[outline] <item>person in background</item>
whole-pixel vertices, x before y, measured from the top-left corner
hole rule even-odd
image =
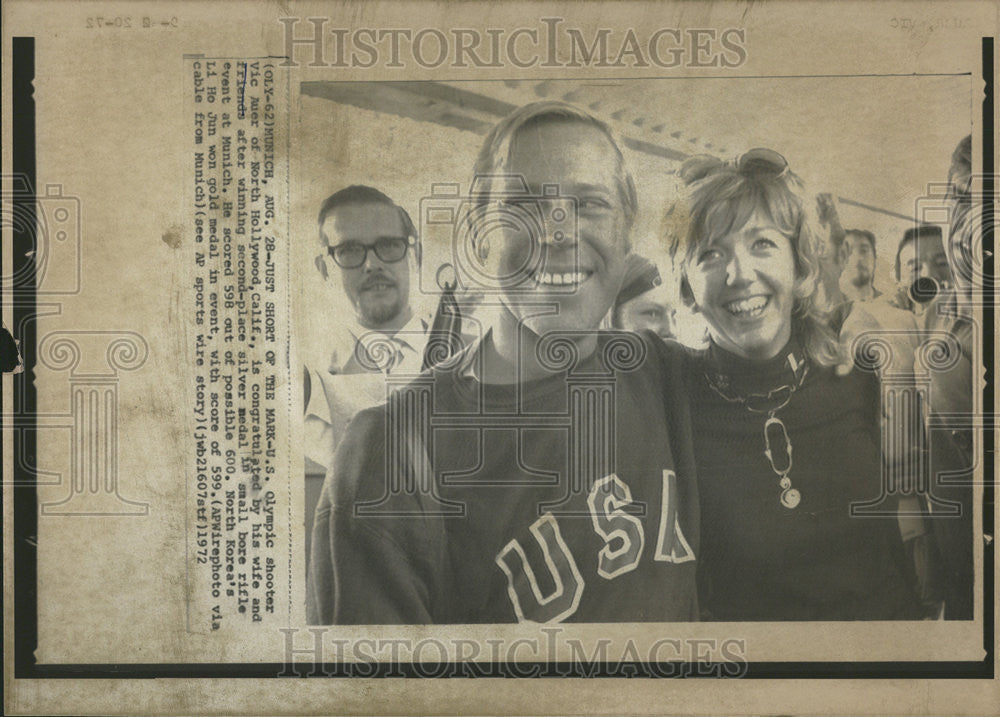
[[[972,136],[966,136],[958,144],[952,155],[948,181],[949,223],[946,255],[952,286],[941,291],[924,312],[924,329],[928,341],[933,343],[938,361],[930,371],[928,426],[930,448],[931,492],[940,501],[947,501],[951,507],[941,507],[930,521],[935,531],[945,570],[945,618],[972,620],[974,601],[973,471],[977,461],[974,452],[974,420],[977,410],[973,392],[973,375],[977,341],[981,340],[982,330],[973,312],[973,304],[982,274],[982,257],[975,254],[981,206],[972,189]]]
[[[410,282],[412,263],[420,260],[416,230],[407,212],[381,191],[368,186],[351,185],[324,199],[317,216],[319,242],[322,252],[314,262],[326,282],[337,276],[354,315],[332,317],[321,347],[305,347],[305,353],[314,357],[314,363],[304,366],[304,441],[307,481],[307,503],[314,502],[336,446],[347,423],[358,410],[386,399],[386,376],[397,374],[417,374],[421,370],[429,320],[411,307]],[[349,391],[337,376],[363,374],[371,376],[352,381]]]
[[[951,288],[953,279],[942,237],[942,230],[936,225],[920,225],[906,230],[898,246],[895,262],[895,275],[898,285],[897,291],[891,302],[899,308],[922,315],[927,303],[935,298],[939,292],[946,291]]]
[[[882,395],[882,425],[883,447],[894,453],[884,464],[885,480],[898,497],[897,521],[924,618],[941,617],[944,596],[941,560],[933,532],[927,521],[929,510],[925,495],[913,487],[913,481],[925,468],[926,433],[921,430],[923,411],[917,386],[918,356],[923,333],[914,314],[897,306],[890,296],[880,295],[871,284],[875,266],[874,235],[842,229],[836,204],[828,193],[817,196],[819,220],[829,231],[825,255],[837,260],[821,262],[822,271],[828,274],[823,283],[827,287],[826,300],[830,304],[832,325],[837,330],[842,348],[848,355],[868,352],[870,346],[878,354],[887,349],[882,361],[876,362],[880,376],[889,387]],[[910,436],[906,441],[892,440],[891,436]]]
[[[363,185],[354,185],[334,193],[323,202],[318,215],[319,235],[323,252],[315,261],[323,279],[329,279],[329,265],[337,266],[344,292],[354,311],[353,320],[337,322],[346,328],[331,347],[329,366],[324,368],[331,374],[378,372],[389,373],[409,366],[418,372],[423,358],[421,351],[427,324],[426,317],[415,314],[410,301],[411,261],[419,261],[419,246],[414,225],[407,212],[378,190]],[[385,338],[391,340],[392,350],[387,350]]]
[[[842,269],[839,284],[841,290],[848,300],[866,302],[877,298],[882,294],[874,288],[874,277],[876,262],[876,245],[874,233],[861,229],[850,229],[845,231],[844,239],[841,250],[843,254],[841,261]]]
[[[663,284],[657,267],[650,261],[636,254],[631,254],[628,260],[622,288],[617,295],[611,316],[611,326],[617,329],[636,332],[650,330],[664,340],[675,338],[674,322],[675,310],[669,288]]]
[[[870,372],[854,370],[841,377],[832,368],[841,362],[841,348],[819,296],[820,267],[816,236],[806,215],[803,187],[779,152],[755,148],[733,162],[700,156],[686,161],[680,173],[687,190],[667,220],[671,256],[683,298],[708,321],[711,343],[706,351],[691,351],[685,366],[690,393],[702,520],[699,596],[703,619],[727,621],[913,619],[919,616],[918,602],[907,569],[900,533],[893,517],[852,518],[851,506],[880,496],[881,487],[879,380]]]

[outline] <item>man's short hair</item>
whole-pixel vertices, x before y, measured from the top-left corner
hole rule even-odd
[[[845,237],[848,235],[853,235],[863,237],[870,245],[873,255],[877,260],[876,240],[875,235],[870,231],[862,229],[847,229],[845,232]]]
[[[514,137],[524,129],[549,123],[574,122],[594,127],[605,135],[616,154],[618,162],[618,171],[615,180],[625,217],[627,228],[632,229],[638,206],[635,184],[621,149],[621,144],[613,131],[606,123],[585,111],[565,102],[557,101],[541,101],[522,106],[501,120],[492,130],[485,140],[477,157],[474,168],[474,178],[505,173]]]
[[[899,243],[895,259],[895,273],[897,281],[901,280],[902,273],[901,260],[901,253],[903,248],[908,244],[915,242],[918,237],[930,237],[942,240],[942,231],[938,226],[932,225],[918,225],[907,229]]]
[[[383,204],[394,208],[399,214],[407,238],[416,237],[415,227],[408,213],[385,194],[377,189],[363,185],[352,185],[338,191],[326,198],[322,204],[318,214],[318,224],[320,228],[320,240],[322,244],[326,245],[326,240],[322,233],[322,226],[328,215],[340,207],[351,204]]]
[[[967,135],[958,144],[952,155],[948,176],[949,196],[956,199],[968,198],[971,191],[972,169],[972,148],[971,135]]]

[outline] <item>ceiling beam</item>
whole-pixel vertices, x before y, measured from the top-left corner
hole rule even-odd
[[[489,96],[433,81],[386,81],[380,82],[358,81],[309,81],[300,83],[302,94],[377,112],[382,112],[483,135],[487,133],[496,121],[512,112],[518,106]],[[625,134],[622,141],[630,150],[681,163],[691,155],[673,148],[653,143]],[[841,203],[908,221],[915,221],[911,217],[844,197],[836,197]]]

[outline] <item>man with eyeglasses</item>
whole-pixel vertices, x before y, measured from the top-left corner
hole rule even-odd
[[[336,350],[328,369],[330,373],[390,372],[412,366],[412,374],[420,370],[422,340],[427,328],[426,321],[415,315],[409,301],[410,254],[417,255],[416,233],[409,215],[381,191],[361,185],[354,185],[338,191],[324,201],[318,216],[320,239],[325,254],[316,259],[320,271],[326,278],[329,261],[339,267],[343,288],[355,312],[355,325],[348,328],[353,340],[348,351]],[[372,347],[371,341],[384,343],[385,337],[394,338],[392,351]]]
[[[355,413],[387,399],[387,375],[416,374],[421,370],[429,322],[412,308],[410,300],[411,256],[420,261],[415,228],[407,212],[381,191],[368,186],[352,185],[329,196],[322,204],[318,214],[319,241],[323,252],[316,259],[316,266],[326,281],[335,267],[339,270],[341,285],[353,309],[353,319],[338,315],[329,317],[322,346],[302,348],[307,358],[304,374],[304,442],[306,470],[306,513],[309,523],[336,446]],[[311,549],[310,528],[307,524],[307,554]]]
[[[330,329],[324,338],[321,363],[305,367],[305,399],[306,455],[315,474],[326,470],[343,425],[355,411],[385,399],[385,385],[380,375],[420,372],[429,322],[413,310],[409,298],[411,255],[420,260],[415,228],[407,212],[378,189],[355,184],[333,194],[322,203],[318,216],[319,238],[323,253],[316,258],[316,265],[325,280],[330,278],[330,266],[339,269],[342,287],[354,311],[353,320],[337,317],[329,322]],[[332,377],[347,374],[371,374],[371,379],[352,379],[352,391],[344,391]]]

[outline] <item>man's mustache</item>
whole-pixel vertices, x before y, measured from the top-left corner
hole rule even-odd
[[[386,284],[396,287],[396,282],[387,275],[380,273],[374,274],[369,277],[362,283],[361,288],[362,290],[371,288],[378,284]]]

